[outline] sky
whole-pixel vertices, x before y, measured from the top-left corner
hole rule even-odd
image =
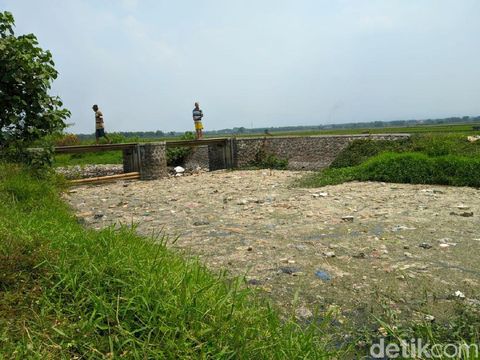
[[[95,102],[103,112],[107,131],[178,131],[193,130],[192,111],[194,102],[198,101],[204,113],[205,130],[239,127],[260,127],[437,118],[480,114],[480,0],[196,0],[0,0],[0,9],[12,12],[16,21],[16,34],[34,33],[43,48],[52,51],[59,75],[50,93],[60,96],[71,113],[69,132],[94,133],[94,115],[91,107]]]

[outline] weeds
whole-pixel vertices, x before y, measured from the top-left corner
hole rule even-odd
[[[273,358],[321,358],[327,356],[326,343],[328,337],[315,325],[301,327],[291,319],[281,319],[275,310],[245,287],[242,280],[227,281],[225,274],[212,274],[195,260],[186,260],[167,249],[163,238],[156,239],[157,245],[150,239],[142,239],[127,227],[111,228],[98,232],[83,229],[58,196],[58,187],[50,181],[32,178],[18,166],[0,165],[0,252],[1,256],[0,303],[0,358],[62,358],[83,357],[94,358],[115,357],[136,358]]]

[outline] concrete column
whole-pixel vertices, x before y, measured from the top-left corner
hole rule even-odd
[[[225,159],[225,144],[210,144],[212,145],[208,145],[208,149],[209,171],[213,171],[226,168]]]
[[[135,147],[129,148],[123,150],[123,169],[124,173],[134,172],[138,172],[139,170],[139,162],[138,149],[138,145]]]
[[[166,148],[166,142],[156,142],[154,143],[147,143],[139,144],[138,149],[139,149],[140,167],[140,176],[141,180],[152,180],[162,178],[168,175],[167,169]]]

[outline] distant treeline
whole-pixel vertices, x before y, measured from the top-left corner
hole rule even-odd
[[[208,130],[203,133],[210,135],[243,134],[256,134],[265,133],[302,131],[319,130],[351,129],[368,128],[403,127],[422,125],[438,125],[447,124],[470,123],[480,122],[480,116],[466,116],[462,117],[453,117],[438,119],[410,120],[378,121],[371,122],[351,123],[299,126],[269,127],[253,128],[237,127],[218,130]],[[182,132],[165,132],[159,130],[155,131],[116,132],[127,138],[137,138],[141,139],[150,138],[175,137],[185,134]],[[94,133],[90,134],[77,134],[80,140],[94,138]]]

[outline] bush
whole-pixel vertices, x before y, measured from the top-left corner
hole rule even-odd
[[[68,133],[54,140],[55,146],[71,146],[80,145],[80,140],[77,135]]]
[[[166,152],[167,160],[167,166],[177,166],[184,165],[186,158],[192,153],[192,148],[188,147],[178,147],[174,148],[168,148]],[[180,138],[180,140],[195,140],[195,135],[193,132],[187,131]]]
[[[336,158],[329,167],[336,168],[355,166],[360,164],[372,157],[384,152],[399,152],[404,151],[411,146],[412,140],[410,139],[403,140],[394,141],[386,140],[355,140],[346,147]]]
[[[269,148],[268,142],[265,138],[263,143],[260,148],[255,155],[255,159],[250,163],[248,167],[261,168],[275,169],[279,170],[283,170],[287,169],[288,165],[288,159],[282,159],[277,157]]]
[[[253,164],[255,167],[272,169],[283,170],[287,169],[288,165],[288,159],[281,159],[272,154],[263,154],[259,155],[257,154],[255,162]]]
[[[122,134],[117,132],[112,132],[114,133],[108,133],[107,135],[110,140],[112,144],[117,144],[129,142],[129,139],[128,139],[123,135]],[[134,141],[130,139],[130,141],[131,141],[133,142]]]
[[[356,140],[349,144],[337,157],[332,163],[330,167],[335,168],[354,166],[359,165],[372,157],[385,152],[395,152],[399,153],[416,152],[435,157],[439,156],[454,155],[458,156],[475,157],[480,156],[480,142],[472,143],[468,142],[465,135],[460,134],[415,134],[409,139],[392,141],[384,140]]]
[[[361,180],[370,180],[402,183],[431,184],[480,187],[480,159],[447,155],[449,156],[430,157],[424,154],[416,153],[394,154],[396,153],[385,153],[368,161],[359,167],[357,177]]]
[[[419,153],[385,153],[375,157],[360,165],[353,167],[327,169],[313,176],[303,179],[299,184],[309,187],[322,186],[356,180],[361,181],[380,181],[396,183],[431,184],[480,187],[480,158],[464,157],[451,155],[434,157]]]

